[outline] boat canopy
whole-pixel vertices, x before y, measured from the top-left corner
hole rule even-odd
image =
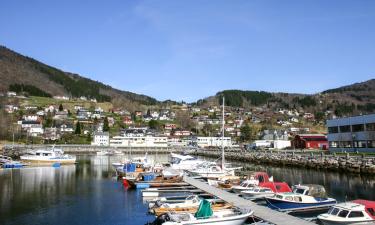
[[[375,219],[375,201],[364,200],[358,199],[359,200],[355,200],[352,202],[359,204],[366,206],[365,207],[366,212],[374,219]]]

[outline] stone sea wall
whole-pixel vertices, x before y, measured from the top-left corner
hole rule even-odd
[[[241,162],[247,162],[272,165],[285,166],[309,168],[325,170],[338,171],[366,174],[371,174],[375,175],[375,157],[356,156],[329,154],[308,152],[310,153],[282,152],[271,152],[273,151],[258,152],[236,151],[238,152],[226,152],[225,155],[226,159]],[[200,156],[214,157],[217,158],[221,156],[220,151],[209,151],[198,150],[191,153]]]

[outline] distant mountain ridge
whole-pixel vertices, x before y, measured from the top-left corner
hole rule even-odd
[[[197,102],[198,105],[204,105],[206,106],[219,104],[223,95],[225,98],[225,105],[233,107],[242,107],[244,108],[266,106],[275,109],[281,108],[292,109],[304,109],[312,113],[332,111],[338,116],[344,116],[356,114],[360,114],[375,113],[375,79],[370,80],[324,91],[320,93],[310,95],[306,94],[286,93],[276,93],[260,91],[227,90],[221,91],[214,96],[208,97]]]
[[[97,81],[92,80],[73,73],[65,72],[61,70],[47,65],[29,57],[24,56],[3,46],[0,46],[0,92],[4,92],[10,90],[23,91],[33,95],[43,96],[48,97],[58,95],[63,95],[73,97],[79,97],[84,96],[88,98],[94,98],[100,101],[111,101],[114,106],[124,106],[130,109],[137,109],[141,105],[153,105],[178,104],[180,103],[172,100],[161,102],[152,97],[144,95],[116,89]],[[276,93],[261,91],[225,90],[219,92],[212,96],[197,101],[195,104],[205,106],[220,105],[219,101],[224,94],[226,106],[249,108],[250,107],[262,107],[266,106],[274,109],[281,108],[285,108],[294,109],[301,108],[311,112],[315,112],[334,111],[337,116],[366,113],[371,113],[375,112],[375,78],[367,81],[328,90],[313,95],[290,93]]]
[[[24,56],[9,49],[3,46],[0,46],[0,92],[8,91],[11,85],[20,84],[30,87],[35,87],[34,89],[37,93],[42,91],[51,96],[62,95],[73,97],[79,97],[84,96],[88,98],[94,98],[100,101],[109,101],[126,104],[127,103],[135,103],[147,105],[151,105],[159,103],[156,99],[148,96],[120,90],[111,87],[100,82],[83,77],[77,74],[69,73],[47,65],[29,57]]]

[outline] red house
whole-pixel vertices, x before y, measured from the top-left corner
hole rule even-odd
[[[300,135],[296,135],[292,141],[292,145],[294,148],[301,149],[320,149],[327,150],[328,148],[328,141],[326,136],[322,134],[298,134]]]

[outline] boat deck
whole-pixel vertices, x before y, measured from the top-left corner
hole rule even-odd
[[[255,216],[271,223],[279,225],[310,225],[314,224],[314,223],[295,217],[268,208],[264,206],[257,205],[257,204],[249,200],[242,198],[237,195],[217,188],[195,179],[185,176],[184,179],[185,182],[198,188],[210,194],[214,195],[223,200],[237,207],[242,208],[249,208],[253,210]]]

